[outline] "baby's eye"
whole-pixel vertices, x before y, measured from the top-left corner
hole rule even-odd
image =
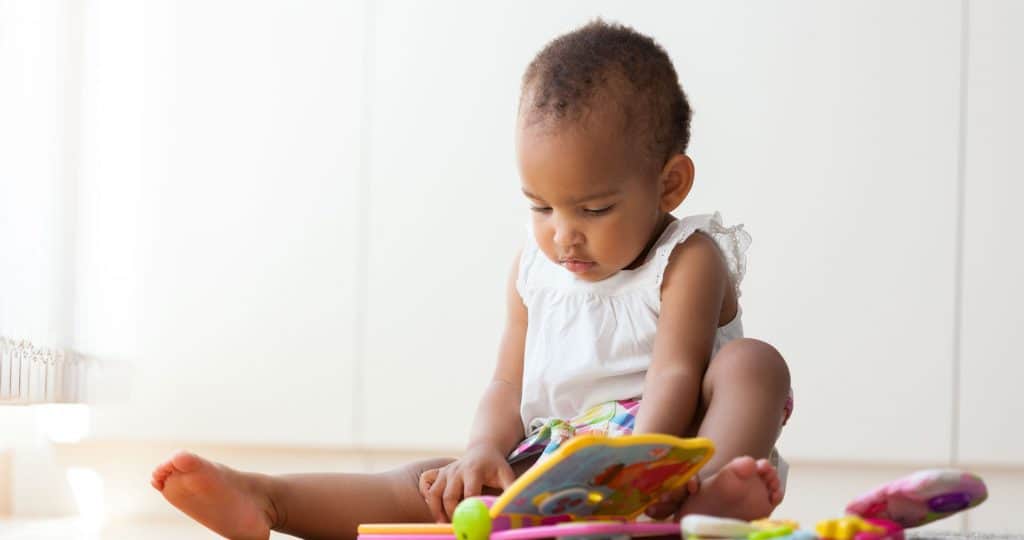
[[[547,213],[551,211],[551,207],[545,207],[531,206],[531,211],[538,213]]]
[[[588,215],[593,216],[599,216],[607,213],[615,206],[614,204],[602,208],[594,209],[589,209],[585,208],[583,211]]]

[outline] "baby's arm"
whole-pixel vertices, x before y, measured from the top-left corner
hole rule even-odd
[[[524,437],[520,411],[523,363],[527,325],[527,310],[516,288],[519,257],[517,254],[506,288],[507,315],[505,328],[500,345],[497,363],[493,376],[481,399],[471,431],[469,448],[481,444],[490,445],[499,450],[506,456]]]
[[[694,234],[674,249],[664,274],[661,291],[661,306],[651,365],[646,375],[643,396],[643,403],[638,414],[635,431],[639,433],[665,433],[679,436],[684,435],[694,418],[701,391],[701,383],[709,362],[729,279],[727,268],[714,240],[703,234]]]
[[[768,515],[783,497],[778,473],[767,459],[778,436],[789,385],[789,374],[784,359],[768,344],[750,339],[733,339],[713,361],[710,357],[719,321],[735,310],[728,270],[713,240],[702,234],[692,236],[676,248],[665,274],[662,289],[662,303],[651,366],[646,377],[643,399],[635,431],[706,437],[715,443],[716,453],[699,472],[699,482],[695,479],[666,496],[646,512],[657,519],[691,513],[715,515],[746,520]],[[707,407],[697,427],[694,417],[699,407]]]
[[[439,470],[426,471],[421,478],[420,488],[437,521],[443,521],[449,518],[458,502],[464,498],[481,494],[483,486],[505,488],[516,478],[505,458],[524,435],[520,414],[521,386],[527,322],[527,311],[516,289],[519,256],[517,256],[507,284],[507,320],[500,346],[497,364],[491,380],[484,392],[477,410],[465,454],[458,460]]]

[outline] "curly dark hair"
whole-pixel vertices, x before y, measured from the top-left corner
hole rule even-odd
[[[671,61],[664,49],[652,39],[627,26],[597,19],[548,43],[535,57],[523,74],[520,113],[529,125],[555,120],[559,125],[565,120],[578,121],[592,108],[618,105],[623,113],[624,127],[628,135],[637,136],[644,142],[650,159],[656,160],[659,167],[672,155],[685,152],[689,142],[691,110]]]

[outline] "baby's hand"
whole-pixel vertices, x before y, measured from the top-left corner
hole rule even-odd
[[[699,489],[699,482],[695,476],[682,486],[662,495],[657,502],[648,507],[645,513],[650,517],[658,520],[662,520],[672,516],[676,520],[680,519],[679,510],[683,502],[690,496],[695,494]]]
[[[464,498],[480,495],[484,486],[506,489],[515,479],[515,474],[502,453],[487,445],[477,445],[469,449],[463,457],[439,469],[432,469],[422,473],[419,482],[419,488],[435,519],[440,523],[450,521],[456,506]]]

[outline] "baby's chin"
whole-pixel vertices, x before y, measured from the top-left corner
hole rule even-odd
[[[615,275],[626,267],[619,265],[610,265],[594,261],[588,268],[578,268],[573,265],[565,263],[545,253],[548,259],[553,263],[561,267],[563,271],[567,272],[582,281],[591,282],[599,282],[607,279]]]
[[[621,271],[621,269],[609,269],[600,265],[595,265],[595,267],[584,272],[577,273],[573,273],[577,278],[583,281],[596,283],[608,279],[612,277]]]

